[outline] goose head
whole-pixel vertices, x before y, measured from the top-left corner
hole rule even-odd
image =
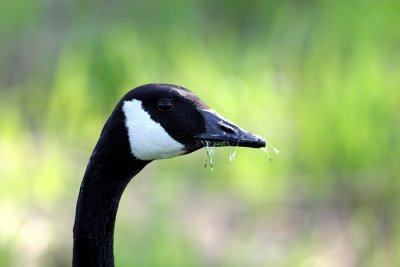
[[[259,136],[249,133],[223,117],[213,110],[189,90],[179,86],[168,84],[147,84],[132,90],[123,97],[116,109],[121,112],[128,138],[131,153],[136,159],[148,161],[173,157],[190,153],[206,146],[236,146],[258,148],[265,147],[265,140]]]

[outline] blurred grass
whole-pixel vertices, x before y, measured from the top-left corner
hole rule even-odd
[[[115,250],[117,266],[244,266],[396,266],[400,264],[400,186],[399,182],[400,90],[400,26],[398,20],[400,5],[397,1],[250,1],[150,1],[139,3],[118,2],[40,1],[36,3],[21,0],[3,3],[0,9],[0,210],[0,266],[68,266],[71,258],[71,237],[75,200],[87,160],[108,115],[121,96],[131,88],[149,82],[174,83],[188,87],[218,111],[245,128],[265,136],[283,152],[270,163],[261,151],[239,149],[235,161],[229,163],[229,149],[219,149],[214,157],[215,170],[204,169],[205,153],[200,151],[189,156],[153,163],[134,179],[124,195],[117,221]]]

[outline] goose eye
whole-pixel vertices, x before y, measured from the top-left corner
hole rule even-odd
[[[166,98],[162,98],[164,99],[160,99],[157,104],[157,107],[159,111],[166,112],[170,111],[174,108],[174,104],[172,99]]]

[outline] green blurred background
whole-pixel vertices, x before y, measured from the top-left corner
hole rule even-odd
[[[204,167],[206,154],[204,150],[182,157],[152,163],[131,182],[122,198],[117,220],[115,238],[116,266],[400,266],[400,141],[400,2],[396,0],[337,1],[333,0],[251,1],[224,0],[116,1],[16,0],[2,2],[0,9],[0,266],[69,266],[71,261],[72,227],[77,194],[86,164],[105,121],[116,103],[125,92],[144,83],[158,82],[179,84],[192,90],[217,111],[246,129],[264,136],[282,152],[271,160],[261,150],[239,149],[234,162],[229,161],[229,148],[215,149],[214,171]]]

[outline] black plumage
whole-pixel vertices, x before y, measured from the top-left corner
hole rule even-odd
[[[211,145],[222,146],[231,144],[250,147],[265,147],[265,142],[262,138],[248,133],[209,110],[209,107],[190,91],[186,89],[175,85],[161,84],[149,84],[137,88],[127,93],[117,105],[104,126],[86,169],[81,186],[77,203],[75,221],[73,233],[74,238],[73,247],[73,266],[88,266],[104,267],[114,266],[113,241],[115,220],[120,199],[124,190],[132,178],[146,166],[152,160],[142,160],[135,156],[135,151],[132,151],[129,141],[126,123],[127,118],[123,111],[123,105],[126,101],[135,100],[141,101],[143,110],[149,114],[152,120],[162,126],[166,133],[179,143],[184,145],[184,154],[192,152],[204,146],[202,142],[207,142]]]

